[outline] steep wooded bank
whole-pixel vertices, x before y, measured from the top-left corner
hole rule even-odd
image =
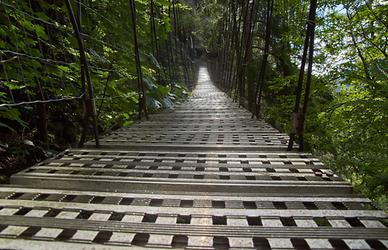
[[[192,35],[191,8],[184,3],[175,0],[117,1],[62,0],[58,1],[40,0],[18,1],[6,0],[0,2],[0,59],[1,63],[0,76],[0,97],[1,167],[4,175],[16,171],[18,167],[32,164],[66,147],[82,145],[85,140],[97,134],[130,124],[136,119],[146,117],[147,113],[171,107],[173,103],[189,96],[189,91],[196,79],[197,67],[195,62],[197,55],[195,48],[196,38]]]
[[[262,117],[284,132],[292,131],[291,113],[298,117],[305,115],[305,124],[299,125],[305,140],[305,147],[316,151],[330,167],[341,173],[364,193],[373,198],[386,209],[388,185],[388,95],[387,20],[388,6],[379,1],[326,1],[317,5],[316,21],[309,11],[316,1],[226,1],[207,0],[200,3],[197,8],[199,28],[203,43],[209,53],[209,63],[213,80],[236,100],[257,115]],[[314,49],[314,66],[311,70],[311,90],[305,88],[305,83],[298,92],[298,80],[309,81],[308,67],[311,50],[305,52],[307,60],[303,60],[303,50],[312,25],[316,25],[315,42],[311,45],[311,39],[306,42]],[[310,102],[306,107],[305,91],[310,92]],[[301,62],[305,63],[305,70],[300,70]]]

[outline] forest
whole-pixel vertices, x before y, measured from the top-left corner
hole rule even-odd
[[[311,151],[323,160],[325,164],[351,182],[358,190],[372,199],[380,208],[388,209],[388,5],[384,0],[347,1],[254,0],[246,1],[224,0],[71,0],[0,0],[0,27],[0,166],[1,182],[6,182],[9,175],[55,154],[66,148],[82,146],[85,141],[123,126],[128,126],[140,119],[147,119],[148,114],[171,108],[189,96],[196,80],[199,65],[206,63],[214,82],[241,106],[252,112],[253,119],[263,119],[282,132],[294,134],[305,151]],[[295,115],[303,117],[296,118],[299,128],[295,128]]]

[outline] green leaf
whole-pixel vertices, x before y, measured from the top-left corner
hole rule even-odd
[[[10,82],[3,82],[1,83],[9,89],[12,90],[18,90],[22,89],[26,87],[26,85],[22,85],[18,82],[14,81]]]
[[[170,97],[166,96],[168,97],[163,98],[161,102],[163,106],[163,108],[170,109],[172,108],[174,104],[172,100],[171,101]]]
[[[144,82],[147,89],[151,91],[154,91],[157,87],[152,81],[149,77],[143,77],[143,82]]]
[[[33,146],[31,147],[35,146],[33,142],[29,140],[23,140],[23,144],[30,146]]]
[[[37,36],[45,40],[48,40],[48,37],[43,27],[38,25],[34,25],[36,34],[37,34]]]
[[[1,122],[0,123],[0,127],[3,127],[8,129],[13,132],[17,132],[15,130],[6,124],[5,124]]]
[[[151,52],[149,55],[149,56],[151,60],[151,61],[153,64],[157,69],[161,69],[161,66],[158,61]]]

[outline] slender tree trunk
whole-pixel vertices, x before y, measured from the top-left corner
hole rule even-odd
[[[247,65],[251,55],[252,41],[252,32],[253,34],[252,23],[254,22],[254,18],[256,5],[256,1],[254,0],[253,0],[251,4],[251,8],[250,10],[244,26],[244,33],[246,37],[244,42],[245,46],[245,48],[243,52],[243,58],[239,77],[240,79],[241,90],[240,95],[240,105],[245,106],[246,94],[246,83],[245,79],[246,75],[245,74]],[[248,13],[248,8],[249,6],[247,4],[247,11]]]
[[[300,142],[302,142],[302,147],[300,147],[301,151],[303,148],[303,130],[305,115],[304,113],[300,114],[300,104],[302,92],[304,76],[305,67],[307,56],[308,50],[310,49],[309,57],[311,56],[309,59],[308,80],[306,84],[310,85],[311,81],[312,68],[313,58],[313,46],[309,46],[314,43],[315,21],[317,2],[317,0],[310,0],[310,8],[308,17],[307,28],[302,58],[300,71],[299,74],[298,85],[297,87],[295,104],[292,116],[292,125],[293,127],[291,131],[290,136],[288,147],[288,150],[292,150],[296,135],[300,136]],[[308,95],[310,86],[305,86],[307,90],[305,95]],[[308,99],[304,99],[306,100],[304,111],[307,110],[307,105]]]
[[[240,12],[237,27],[236,35],[235,39],[236,59],[236,70],[233,75],[233,81],[232,79],[234,86],[234,101],[237,101],[238,95],[238,73],[241,62],[241,46],[242,34],[240,35],[241,30],[241,26],[243,17],[243,12],[241,9]],[[242,9],[244,9],[245,4],[243,1],[242,5]]]
[[[174,83],[177,79],[176,74],[177,74],[176,65],[177,67],[176,62],[173,53],[173,38],[174,40],[171,30],[169,33],[168,47],[169,61],[170,59],[171,76],[172,80],[171,81],[172,87],[174,87]],[[173,21],[171,7],[174,0],[169,0],[168,15],[169,19]],[[173,32],[175,32],[174,30]]]
[[[230,65],[229,72],[227,80],[230,86],[230,91],[232,91],[234,86],[233,81],[234,62],[235,58],[235,45],[236,41],[237,23],[237,8],[234,1],[232,0],[232,19],[233,25],[231,35],[230,58]]]
[[[310,35],[309,46],[309,58],[307,74],[306,85],[304,99],[301,117],[299,127],[300,127],[299,136],[299,150],[302,151],[304,150],[304,132],[305,120],[307,112],[308,105],[310,93],[312,76],[313,57],[314,53],[314,39],[315,35],[314,28],[316,27],[313,27]],[[315,20],[311,20],[314,21],[315,23]]]
[[[255,101],[258,101],[257,102],[255,106],[254,111],[252,114],[252,118],[253,118],[255,114],[258,119],[260,115],[261,102],[264,85],[265,79],[265,75],[268,57],[269,56],[269,52],[271,33],[271,27],[273,7],[273,0],[268,0],[267,3],[266,27],[265,45],[259,77],[255,95]]]
[[[226,42],[224,48],[224,67],[223,71],[222,80],[224,87],[224,91],[228,91],[229,87],[228,79],[228,72],[230,61],[230,56],[231,50],[230,52],[231,36],[231,10],[231,6],[229,5],[226,12],[226,19],[225,36],[225,40]]]
[[[41,144],[42,147],[46,149],[48,148],[48,119],[47,108],[47,104],[43,103],[40,103],[36,105],[37,123],[37,132],[36,137]],[[40,100],[45,100],[45,99],[41,85],[39,79],[36,79],[37,83],[37,86],[36,93]]]
[[[153,52],[155,56],[159,63],[160,58],[160,54],[159,41],[157,34],[156,22],[155,19],[155,5],[154,0],[151,0],[150,5],[150,17],[151,29],[152,37],[151,35],[152,41],[152,46]]]
[[[139,101],[139,117],[137,118],[141,119],[142,115],[142,111],[144,111],[144,113],[147,120],[148,118],[147,106],[146,99],[146,93],[144,85],[140,58],[139,47],[137,37],[137,31],[136,10],[136,6],[134,0],[130,0],[131,16],[133,33],[134,41],[134,50],[136,67],[137,75],[138,95]]]
[[[357,54],[360,59],[362,63],[364,72],[366,77],[368,80],[372,80],[365,57],[364,57],[360,48],[355,38],[354,34],[350,28],[348,32],[351,37],[353,45],[355,48],[357,52]],[[346,8],[346,13],[349,21],[350,23],[352,18],[350,15],[348,8]]]
[[[94,133],[95,141],[97,147],[99,147],[98,129],[97,122],[95,105],[94,98],[93,87],[91,81],[88,63],[86,58],[83,40],[81,36],[80,27],[78,27],[77,21],[75,17],[70,0],[66,0],[66,4],[69,14],[70,19],[79,48],[80,60],[80,65],[84,68],[83,75],[81,70],[82,87],[84,96],[84,107],[85,115],[84,122],[91,118],[92,125]],[[79,146],[82,146],[86,137],[86,125],[84,125],[84,131],[79,142]],[[88,96],[86,97],[85,93],[86,85],[88,90]]]

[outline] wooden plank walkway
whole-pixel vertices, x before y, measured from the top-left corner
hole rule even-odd
[[[101,138],[102,148],[94,149],[91,141],[86,149],[69,149],[55,157],[12,176],[10,185],[0,187],[0,249],[126,249],[130,246],[151,248],[230,249],[388,249],[387,215],[382,211],[374,209],[370,201],[352,192],[352,187],[310,154],[286,151],[287,137],[264,122],[250,119],[250,113],[240,108],[221,92],[211,83],[206,68],[201,68],[198,83],[191,99],[175,107],[174,111],[153,115],[150,120],[137,123],[130,127],[121,129]]]

